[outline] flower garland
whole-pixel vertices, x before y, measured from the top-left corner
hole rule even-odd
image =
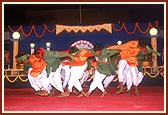
[[[145,72],[144,75],[146,75],[146,74],[150,76],[152,78],[156,78],[160,73],[161,72],[157,72],[157,73],[153,75],[148,72]],[[163,76],[162,75],[162,77],[163,77]]]
[[[43,37],[46,31],[50,32],[54,32],[55,30],[55,28],[51,29],[53,30],[48,29],[47,25],[43,24],[44,28],[42,33],[40,34],[38,34],[36,29],[34,24],[33,26],[32,24],[32,26],[29,32],[27,33],[25,32],[22,25],[20,26],[19,27],[19,28],[15,30],[11,28],[10,24],[8,27],[11,32],[16,32],[21,30],[22,34],[26,37],[28,37],[32,34],[33,30],[35,34],[39,39],[40,37],[41,39],[42,35]]]
[[[148,22],[148,25],[145,31],[143,31],[140,27],[139,23],[137,22],[136,21],[135,26],[132,32],[128,31],[127,27],[126,27],[125,23],[122,23],[121,27],[119,28],[117,28],[113,25],[115,24],[112,24],[112,28],[117,32],[121,31],[123,28],[124,28],[127,33],[130,34],[134,34],[134,32],[135,34],[137,27],[139,31],[144,34],[148,32],[150,28],[154,27],[151,23],[152,22]],[[157,27],[158,25],[158,21],[155,21],[155,27]]]
[[[164,76],[163,68],[164,70],[163,66],[159,66],[158,69],[157,73],[155,73],[147,72],[147,68],[145,67],[144,69],[143,67],[144,71],[143,75],[145,76],[146,74],[152,78],[154,78],[158,76],[160,74],[163,78]],[[148,70],[150,68],[151,70],[151,72],[153,68],[150,67],[148,67]]]
[[[159,76],[159,73],[163,78],[164,76],[163,67],[161,66],[157,68],[161,69],[156,73],[152,73],[148,72],[147,71],[146,69],[148,68],[144,68],[144,73],[143,74],[144,76],[147,75],[152,78],[155,78]],[[21,78],[24,77],[19,75],[18,75],[12,80],[10,79],[10,75],[4,75],[4,79],[5,78],[11,83],[13,83],[17,81],[17,79],[19,79],[23,82],[27,82],[28,81],[28,77],[27,76],[26,74],[25,77],[27,77],[26,79]],[[119,79],[116,79],[111,82],[115,82]],[[151,67],[151,69],[152,69],[152,68]]]
[[[25,80],[23,79],[22,78],[20,75],[18,75],[12,80],[11,81],[10,76],[6,75],[5,74],[5,78],[11,83],[13,83],[17,81],[17,79],[19,79],[23,82],[27,82],[28,80],[28,76]]]
[[[17,81],[17,79],[19,79],[23,82],[27,82],[28,80],[28,78],[24,79],[19,75],[17,76],[12,80],[11,81],[10,76],[6,75],[5,74],[5,78],[11,83],[13,83]],[[164,77],[164,73],[163,73],[159,71],[157,73],[153,75],[148,72],[144,72],[144,76],[147,75],[152,78],[157,78],[155,77],[159,76],[159,74],[163,77]],[[118,81],[116,80],[118,79],[114,80],[112,81],[114,82]]]
[[[150,28],[155,27],[159,26],[158,25],[158,21],[155,21],[155,25],[154,26],[150,23],[152,22],[148,22],[148,26],[147,27],[145,30],[143,30],[140,28],[140,24],[137,22],[136,21],[135,26],[133,30],[134,31],[129,31],[124,22],[122,23],[121,27],[117,28],[115,26],[113,23],[109,25],[111,25],[111,27],[107,26],[107,24],[103,25],[103,24],[101,25],[105,27],[103,29],[107,30],[108,32],[112,33],[112,29],[113,29],[117,32],[122,30],[123,29],[129,34],[134,34],[137,29],[143,34],[147,33],[148,32]],[[32,25],[30,30],[27,34],[24,30],[22,25],[17,28],[18,29],[14,29],[9,25],[8,27],[11,32],[14,32],[21,31],[22,33],[25,37],[29,37],[32,33],[33,31],[35,35],[39,38],[41,38],[43,35],[44,37],[44,35],[46,31],[50,32],[54,32],[58,30],[55,29],[57,29],[57,25],[53,25],[55,26],[51,29],[48,28],[47,25],[43,24],[44,28],[42,32],[39,34],[36,29],[35,26],[36,25]],[[64,26],[67,32],[71,32],[73,27],[73,31],[77,33],[80,29],[82,32],[86,32],[87,28],[89,28],[89,31],[92,32],[93,32],[94,28],[95,29],[98,31],[99,31],[103,28],[98,26],[102,26],[100,25],[94,25],[92,26],[80,26],[76,27],[66,26],[66,27]]]

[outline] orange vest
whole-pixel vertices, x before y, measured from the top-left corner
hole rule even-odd
[[[71,57],[73,60],[70,65],[71,66],[80,66],[84,65],[87,61],[88,57],[93,56],[95,55],[88,50],[86,49],[80,49],[78,53],[78,54],[73,57],[74,56]]]
[[[137,66],[138,64],[137,55],[140,51],[141,50],[138,46],[138,41],[136,40],[134,41],[130,41],[122,45],[116,45],[108,47],[107,49],[116,49],[120,50],[120,53],[121,59],[125,59],[128,63],[130,66]]]
[[[34,55],[30,55],[32,56],[29,56],[29,59],[32,66],[33,70],[30,71],[30,75],[32,75],[34,77],[38,77],[38,75],[40,75],[46,66],[47,65],[44,59],[42,58],[38,58]]]

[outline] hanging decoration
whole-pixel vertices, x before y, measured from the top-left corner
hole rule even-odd
[[[83,33],[85,33],[87,31],[91,32],[95,31],[95,30],[99,32],[100,31],[103,29],[110,33],[112,33],[112,28],[111,24],[103,24],[99,25],[85,26],[73,26],[59,25],[57,23],[56,28],[56,35],[57,35],[63,31],[66,30],[68,33],[72,31],[76,33],[80,31]]]
[[[24,82],[28,82],[28,78],[27,76],[24,80],[20,75],[16,76],[13,80],[11,80],[11,76],[7,75],[4,76],[7,80],[8,81],[11,83],[13,83],[17,81],[19,78],[20,80],[20,81]],[[163,77],[164,77],[164,73],[159,71],[155,74],[151,74],[150,72],[145,71],[144,74],[144,76],[147,75],[152,78],[155,78],[159,76],[159,74]],[[117,79],[115,80],[113,80],[113,82],[117,81]]]
[[[5,75],[5,77],[7,80],[8,81],[11,83],[13,83],[17,81],[17,79],[20,79],[20,81],[25,82],[29,81],[28,80],[28,78],[27,76],[24,80],[20,75],[17,75],[12,81],[11,76],[7,75]]]
[[[150,23],[152,22],[148,22],[148,26],[147,26],[146,30],[142,30],[140,27],[139,23],[137,22],[136,21],[135,26],[133,30],[134,31],[129,31],[127,28],[125,23],[122,23],[121,27],[119,28],[117,28],[113,25],[115,24],[112,24],[112,28],[117,32],[121,31],[123,28],[124,28],[127,33],[130,34],[134,34],[135,33],[137,29],[143,34],[147,33],[150,29],[150,28],[155,27],[159,26],[158,25],[158,21],[155,21],[155,25],[154,26]]]
[[[143,68],[144,72],[143,73],[144,76],[147,75],[151,78],[155,78],[159,76],[160,74],[163,78],[164,76],[164,67],[163,66],[159,66],[158,69],[159,70],[155,73],[152,72],[152,69],[154,68],[148,67]],[[21,82],[28,82],[28,78],[27,75],[24,75],[25,78],[26,77],[25,79],[24,77],[23,79],[23,75],[18,74],[18,75],[14,77],[14,76],[7,73],[7,71],[10,71],[10,69],[9,69],[5,72],[4,79],[5,77],[7,81],[11,83],[13,83],[17,81],[19,78]],[[75,45],[79,44],[83,44],[84,40],[83,42],[82,40],[77,42],[80,42],[76,44],[74,41],[74,44],[73,42],[72,47],[73,45],[77,44]],[[113,82],[117,81],[117,79],[114,79]],[[11,71],[13,71],[12,69]]]
[[[32,24],[32,26],[29,32],[27,33],[25,32],[23,26],[22,25],[20,26],[15,30],[10,27],[12,26],[8,26],[9,30],[12,32],[16,32],[21,31],[22,33],[25,37],[29,37],[32,33],[33,31],[35,35],[39,38],[43,37],[46,31],[50,32],[54,32],[55,31],[55,27],[51,30],[46,26],[48,25],[43,24],[44,28],[42,33],[41,34],[37,33],[37,31],[34,24],[33,26]]]
[[[94,25],[90,26],[74,26],[58,25],[59,24],[54,25],[52,29],[49,29],[47,25],[43,24],[44,28],[42,32],[39,35],[39,31],[38,33],[35,27],[35,25],[32,25],[32,26],[29,31],[30,32],[26,32],[25,33],[24,28],[22,25],[17,28],[18,29],[14,29],[9,25],[8,27],[9,29],[12,33],[15,32],[21,31],[23,35],[23,36],[28,37],[32,34],[33,31],[36,36],[36,37],[40,38],[43,37],[46,31],[51,32],[52,32],[56,31],[56,35],[61,33],[62,31],[67,30],[65,31],[70,32],[72,31],[76,33],[80,31],[84,33],[85,32],[87,31],[92,32],[95,30],[99,32],[99,31],[103,29],[109,32],[110,33],[112,33],[112,29],[113,30],[117,32],[121,31],[123,29],[129,34],[134,34],[136,31],[138,29],[140,33],[144,34],[148,32],[149,32],[150,28],[155,27],[159,26],[158,25],[158,21],[155,21],[155,23],[153,26],[151,22],[148,22],[148,24],[145,30],[141,29],[140,24],[137,22],[136,22],[133,30],[132,31],[128,30],[128,29],[125,23],[123,22],[119,28],[116,27],[113,23],[109,24]]]

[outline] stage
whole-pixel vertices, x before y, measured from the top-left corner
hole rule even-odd
[[[109,86],[106,90],[107,90],[108,94],[103,97],[99,97],[101,96],[101,92],[97,88],[94,92],[93,91],[89,97],[78,97],[77,98],[78,94],[73,93],[68,97],[57,97],[61,94],[59,92],[55,90],[55,94],[51,96],[43,97],[34,94],[34,90],[31,88],[5,88],[4,91],[4,105],[2,109],[3,113],[18,113],[16,112],[23,113],[42,113],[74,113],[78,112],[87,113],[93,112],[94,113],[120,113],[133,112],[138,113],[142,112],[157,113],[164,113],[165,111],[166,100],[164,98],[164,86],[139,86],[140,95],[139,96],[135,96],[133,88],[131,91],[131,94],[129,95],[125,93],[118,95],[114,93],[117,91],[117,88],[113,86]],[[88,87],[84,87],[84,91],[88,91]]]

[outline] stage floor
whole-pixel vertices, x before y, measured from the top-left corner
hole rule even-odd
[[[165,102],[166,104],[164,97],[164,87],[162,86],[141,86],[139,87],[140,95],[135,97],[134,90],[132,90],[130,96],[125,93],[118,95],[114,93],[118,90],[117,89],[116,87],[109,87],[105,90],[107,90],[108,94],[103,97],[99,97],[101,96],[101,92],[97,88],[94,92],[93,91],[89,97],[78,97],[77,98],[78,94],[73,93],[68,97],[63,97],[65,98],[57,97],[61,94],[57,91],[55,91],[55,94],[51,96],[46,97],[42,97],[34,94],[34,90],[31,88],[27,88],[13,89],[5,88],[4,91],[4,102],[2,106],[2,111],[5,113],[36,113],[42,113],[72,113],[76,112],[83,113],[91,113],[89,112],[98,113],[102,113],[100,112],[107,113],[113,113],[138,112],[147,112],[152,113],[152,112],[156,113],[157,112],[164,113],[165,111]],[[85,91],[88,91],[88,88],[84,88]]]

